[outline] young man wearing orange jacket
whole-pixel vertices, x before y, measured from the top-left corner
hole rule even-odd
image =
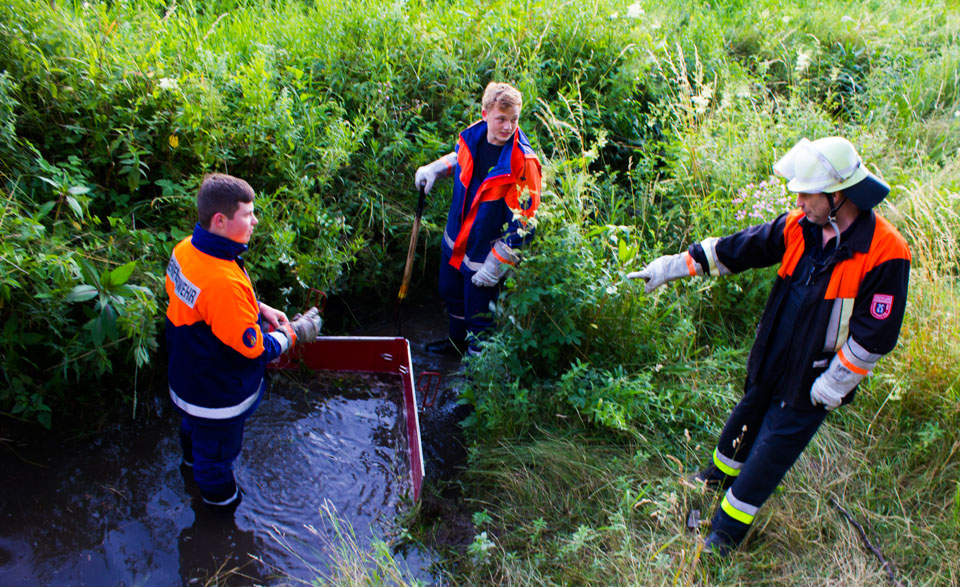
[[[485,89],[482,99],[481,119],[460,133],[454,152],[418,169],[415,176],[415,184],[428,194],[437,179],[454,175],[453,197],[442,241],[439,286],[449,316],[449,335],[447,339],[427,344],[427,350],[435,353],[462,352],[467,349],[469,336],[469,350],[476,352],[478,336],[493,324],[492,309],[499,295],[502,279],[509,268],[518,262],[517,250],[533,238],[534,216],[540,200],[541,165],[526,136],[518,127],[522,104],[521,93],[507,83],[491,82]]]
[[[889,193],[889,186],[866,169],[852,144],[837,136],[812,141],[802,140],[774,165],[774,172],[788,180],[787,188],[796,194],[798,209],[724,238],[709,238],[680,254],[661,257],[629,277],[645,279],[647,293],[673,279],[697,275],[719,276],[780,263],[777,276],[760,322],[748,361],[744,395],[728,418],[713,454],[713,464],[694,477],[710,486],[727,489],[713,522],[703,550],[723,556],[742,541],[761,507],[808,444],[830,410],[853,401],[857,385],[896,344],[905,311],[911,255],[901,234],[872,210]]]
[[[247,182],[229,175],[213,174],[205,177],[197,194],[198,222],[192,235],[175,246],[167,266],[165,283],[170,302],[166,314],[166,333],[169,357],[168,372],[170,397],[181,416],[180,437],[184,464],[193,469],[193,475],[203,500],[212,506],[235,507],[243,497],[233,477],[232,464],[240,453],[244,424],[259,404],[263,391],[265,364],[297,344],[315,340],[322,325],[318,311],[313,307],[302,317],[290,322],[284,313],[258,301],[241,257],[258,222],[254,213],[254,192]],[[265,335],[262,327],[264,320],[276,329]]]

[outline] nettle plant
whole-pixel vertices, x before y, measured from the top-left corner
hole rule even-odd
[[[134,302],[147,300],[153,298],[153,292],[148,288],[127,283],[137,265],[136,261],[129,262],[115,269],[102,271],[99,275],[92,265],[83,258],[79,263],[84,283],[74,287],[65,298],[67,302],[84,302],[97,299],[92,309],[84,305],[84,311],[89,319],[83,326],[96,347],[102,347],[106,343],[117,344],[121,339],[121,329],[124,337],[141,338],[140,343],[135,346],[134,354],[137,365],[141,366],[148,362],[149,356],[143,343],[141,333],[134,328],[135,324],[121,322],[120,318]]]

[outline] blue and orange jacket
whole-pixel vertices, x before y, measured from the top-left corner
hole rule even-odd
[[[520,248],[533,236],[534,228],[532,220],[540,202],[541,166],[524,133],[518,127],[511,143],[503,147],[498,161],[472,194],[468,192],[473,172],[474,157],[479,140],[487,134],[487,123],[481,120],[466,128],[459,136],[456,147],[457,165],[455,169],[453,197],[444,234],[442,249],[452,267],[471,274],[478,270],[497,241],[501,240],[511,248]]]
[[[806,220],[802,211],[792,210],[767,223],[751,227],[727,237],[709,239],[689,247],[687,254],[709,275],[720,275],[780,264],[775,282],[762,315],[747,365],[748,377],[753,383],[770,375],[761,373],[767,351],[773,344],[771,336],[795,280],[803,280],[805,295],[800,307],[800,318],[792,329],[785,363],[775,366],[782,388],[776,392],[795,408],[810,409],[809,391],[814,381],[828,366],[834,356],[853,346],[873,363],[896,346],[905,311],[911,255],[905,240],[890,223],[872,211],[863,211],[855,222],[842,234],[839,248],[821,263],[811,262],[810,255],[821,246],[823,228]],[[845,405],[854,399],[855,390],[844,398]],[[855,372],[856,366],[843,362]]]
[[[248,246],[205,231],[198,223],[192,235],[175,246],[167,267],[165,283],[170,302],[166,314],[166,334],[169,354],[168,375],[171,397],[176,406],[192,416],[210,419],[226,419],[242,415],[255,408],[259,400],[266,363],[279,356],[282,350],[280,344],[262,331],[259,307],[251,281],[244,268],[241,256]]]

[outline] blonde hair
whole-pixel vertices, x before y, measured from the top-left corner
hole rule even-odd
[[[512,107],[522,107],[522,94],[515,88],[509,84],[501,82],[490,82],[486,87],[484,91],[481,104],[483,109],[487,111],[493,110],[496,105],[501,108]]]

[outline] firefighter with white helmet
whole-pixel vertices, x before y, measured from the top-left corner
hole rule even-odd
[[[727,490],[705,543],[705,551],[723,555],[742,542],[759,510],[806,447],[830,410],[853,401],[858,384],[897,343],[905,309],[911,254],[904,239],[891,224],[872,210],[889,192],[889,186],[866,168],[852,143],[838,136],[809,141],[803,138],[773,166],[774,172],[788,180],[787,189],[796,194],[796,209],[773,220],[721,238],[708,238],[679,254],[661,257],[628,277],[645,279],[648,293],[666,282],[689,276],[719,276],[779,264],[777,276],[759,324],[748,362],[743,397],[729,415],[713,454],[713,463],[694,477],[710,486]]]

